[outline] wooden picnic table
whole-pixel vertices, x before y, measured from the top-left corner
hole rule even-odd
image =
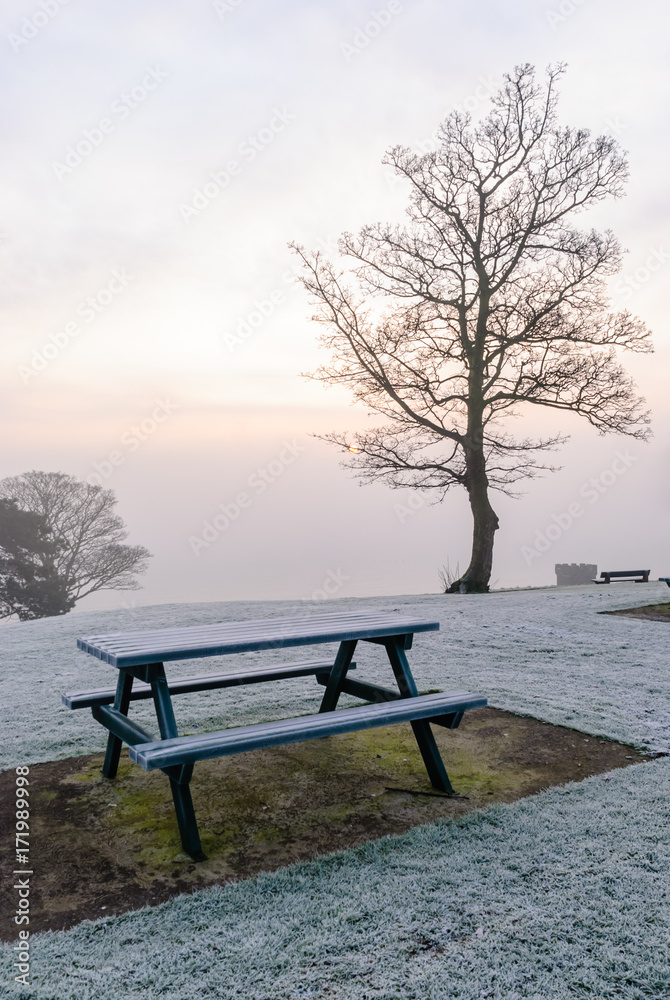
[[[182,843],[186,852],[199,861],[204,858],[189,786],[195,764],[199,760],[410,720],[432,785],[446,793],[454,793],[429,723],[456,729],[466,710],[487,705],[486,698],[466,692],[419,695],[405,652],[412,647],[413,634],[438,630],[440,623],[395,613],[368,611],[355,613],[323,614],[156,629],[93,636],[77,639],[77,647],[120,671],[116,687],[62,695],[64,704],[71,709],[91,708],[93,716],[109,731],[103,774],[110,779],[116,776],[122,743],[128,744],[131,759],[147,770],[162,769],[169,777]],[[325,688],[318,714],[194,735],[179,736],[172,700],[174,695],[311,675]],[[167,661],[339,642],[338,654],[333,658],[287,663],[168,681],[164,665]],[[350,677],[358,641],[380,644],[385,648],[398,689],[388,688]],[[160,736],[155,736],[127,717],[131,701],[153,698]],[[342,692],[362,699],[368,704],[335,711]]]

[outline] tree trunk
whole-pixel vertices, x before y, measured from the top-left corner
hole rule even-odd
[[[466,485],[473,517],[473,537],[470,564],[460,578],[452,583],[447,593],[488,593],[492,567],[494,536],[499,524],[499,520],[489,501],[488,486],[483,449],[479,447],[472,450],[466,449],[467,480]]]

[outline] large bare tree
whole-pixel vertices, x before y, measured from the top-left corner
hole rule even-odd
[[[474,520],[471,564],[449,589],[462,592],[488,591],[498,519],[490,500],[491,489],[514,493],[514,483],[552,467],[543,463],[544,453],[566,440],[563,435],[535,438],[512,436],[504,420],[538,406],[580,414],[599,431],[647,438],[649,419],[632,381],[617,359],[616,350],[651,351],[648,329],[628,312],[610,312],[605,280],[621,268],[622,249],[612,233],[574,227],[573,217],[606,198],[621,196],[627,175],[626,157],[614,139],[558,124],[556,83],[564,67],[549,68],[545,86],[536,81],[534,69],[526,64],[507,75],[488,115],[474,125],[469,115],[454,111],[441,123],[438,150],[418,156],[404,146],[391,149],[383,160],[410,184],[409,225],[374,224],[339,239],[339,250],[349,269],[337,268],[321,255],[294,245],[304,264],[302,281],[318,308],[315,318],[326,327],[321,342],[331,351],[331,361],[312,375],[327,384],[342,386],[389,422],[356,436],[329,434],[326,439],[351,453],[347,461],[364,481],[384,480],[392,486],[435,490],[439,500],[452,485],[466,488]]]
[[[117,500],[113,491],[89,484],[65,473],[33,471],[0,480],[0,496],[21,510],[39,515],[54,544],[49,556],[49,577],[58,579],[66,604],[62,611],[69,610],[79,600],[101,589],[136,590],[140,585],[135,575],[146,570],[146,561],[150,554],[145,547],[124,544],[128,533],[121,518],[114,510]]]

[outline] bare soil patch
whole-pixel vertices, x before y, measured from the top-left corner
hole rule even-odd
[[[431,788],[409,724],[365,731],[198,763],[191,787],[207,861],[196,864],[182,852],[167,778],[160,772],[144,772],[123,755],[118,777],[112,781],[101,776],[102,755],[82,756],[30,767],[32,892],[30,931],[64,929],[84,919],[126,912],[213,884],[238,880],[440,819],[456,817],[495,802],[510,802],[544,789],[646,760],[643,753],[629,746],[487,707],[467,713],[461,727],[454,732],[433,728],[459,799],[442,796]],[[14,870],[13,827],[15,772],[0,773],[0,850],[6,872]],[[5,879],[0,894],[0,939],[14,940],[12,879]]]
[[[634,608],[630,608],[612,611],[605,611],[599,613],[601,614],[630,617],[655,621],[670,622],[670,603],[660,603],[662,604],[647,605]]]

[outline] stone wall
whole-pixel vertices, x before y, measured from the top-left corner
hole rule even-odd
[[[589,583],[597,576],[597,565],[581,563],[581,564],[571,563],[573,564],[555,564],[555,570],[557,578],[557,586],[568,586]]]

